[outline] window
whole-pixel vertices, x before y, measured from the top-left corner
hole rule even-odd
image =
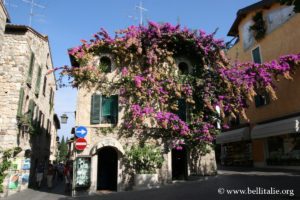
[[[268,93],[266,92],[261,93],[263,94],[257,94],[255,97],[255,105],[256,107],[260,107],[266,105],[270,103],[270,98]]]
[[[92,96],[91,111],[91,124],[117,124],[118,118],[118,97],[117,95],[113,95],[109,97],[108,97],[95,94]]]
[[[178,102],[178,109],[177,114],[181,120],[186,121],[187,119],[187,111],[186,113],[187,108],[185,99],[179,99]]]
[[[54,93],[52,88],[50,88],[50,92],[49,101],[50,107],[52,105],[53,107],[53,103]]]
[[[185,62],[181,62],[178,64],[179,74],[180,75],[188,75],[189,73],[189,67],[187,63]]]
[[[32,121],[33,119],[34,113],[34,109],[36,105],[34,101],[31,99],[29,100],[28,113],[27,111],[30,120]]]
[[[51,134],[51,122],[48,118],[47,123],[47,132],[50,136]]]
[[[22,114],[23,105],[24,97],[24,88],[21,88],[20,91],[19,96],[18,109],[17,111],[17,115],[19,118]]]
[[[40,127],[43,128],[44,124],[44,115],[41,110],[40,112],[39,110],[39,117]]]
[[[35,95],[38,96],[39,94],[40,89],[41,75],[42,70],[41,67],[39,67],[37,77],[35,89]]]
[[[99,66],[102,71],[106,73],[107,73],[111,72],[112,68],[112,66],[111,59],[109,57],[105,56],[103,56],[102,58],[101,56],[100,62],[100,66]]]
[[[35,56],[33,52],[31,54],[29,66],[27,79],[26,81],[29,86],[31,86],[32,76],[34,68],[35,58]]]
[[[43,95],[45,96],[46,91],[47,79],[45,75],[44,79],[43,90]]]
[[[262,62],[261,58],[260,49],[258,46],[257,48],[253,49],[252,52],[252,58],[254,63],[258,63],[261,64]]]

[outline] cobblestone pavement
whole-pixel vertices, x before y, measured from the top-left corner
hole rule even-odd
[[[254,200],[266,199],[271,200],[279,200],[300,199],[300,177],[299,173],[290,172],[284,171],[285,172],[246,170],[239,171],[225,170],[220,170],[218,176],[208,177],[203,177],[197,180],[176,183],[156,189],[140,191],[134,191],[113,193],[99,194],[91,196],[71,197],[63,195],[63,189],[59,185],[51,191],[44,191],[28,190],[14,195],[4,200],[51,200],[68,200],[72,199],[85,200],[94,200],[98,199],[105,200],[173,200],[212,200],[225,199],[241,200],[245,199]],[[246,194],[234,194],[233,189],[239,192],[243,192]],[[277,191],[285,194],[273,194]]]

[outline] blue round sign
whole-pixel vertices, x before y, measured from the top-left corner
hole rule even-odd
[[[83,126],[80,126],[76,128],[75,135],[79,138],[84,138],[87,134],[88,133],[87,128]]]

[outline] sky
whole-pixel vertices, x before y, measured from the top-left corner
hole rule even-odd
[[[131,25],[138,25],[140,15],[136,7],[141,2],[138,0],[34,0],[34,2],[41,6],[35,6],[33,10],[32,27],[39,32],[43,34],[48,35],[50,43],[54,68],[55,67],[70,65],[67,49],[79,45],[81,39],[90,39],[94,33],[98,32],[102,26],[112,35],[114,35],[114,31],[125,28]],[[228,41],[231,39],[226,36],[231,26],[235,19],[237,10],[259,1],[257,0],[156,0],[142,0],[143,6],[146,10],[143,15],[144,23],[148,20],[159,22],[169,22],[173,24],[179,23],[191,29],[204,29],[207,33],[211,33],[218,29],[215,37]],[[59,136],[70,137],[71,128],[75,125],[74,111],[76,110],[76,89],[69,87],[66,87],[57,89],[55,99],[55,112],[60,116],[65,112],[69,118],[67,124],[61,124],[61,128],[58,132]],[[11,23],[29,25],[30,4],[26,3],[32,0],[5,0],[7,9],[10,15]]]

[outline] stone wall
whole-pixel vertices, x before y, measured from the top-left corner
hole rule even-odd
[[[50,87],[55,95],[56,85],[54,73],[46,74],[49,70],[53,69],[50,49],[47,38],[24,26],[15,28],[14,25],[9,25],[9,30],[4,33],[2,49],[0,59],[0,138],[0,149],[9,149],[17,146],[21,147],[23,151],[17,156],[24,159],[25,150],[31,150],[31,163],[30,180],[34,181],[35,169],[35,165],[43,160],[46,164],[50,157],[55,160],[56,139],[57,133],[54,122],[54,104],[50,105]],[[18,124],[17,113],[18,110],[20,91],[22,87],[24,90],[24,96],[22,110],[22,115],[29,111],[29,100],[33,100],[36,104],[34,112],[33,120],[38,119],[40,110],[44,115],[44,119],[41,125],[41,131],[35,135],[31,135],[27,132],[19,128]],[[33,69],[31,84],[26,84],[30,62],[31,52],[35,53],[35,63]],[[39,68],[41,68],[41,78],[39,92],[38,96],[35,94]],[[47,81],[45,93],[43,93],[44,81],[46,75]],[[51,124],[51,133],[47,126],[48,119]],[[9,194],[11,191],[5,193]]]
[[[3,40],[5,27],[6,22],[7,18],[7,16],[4,9],[5,9],[1,1],[0,4],[0,50],[1,52]]]

